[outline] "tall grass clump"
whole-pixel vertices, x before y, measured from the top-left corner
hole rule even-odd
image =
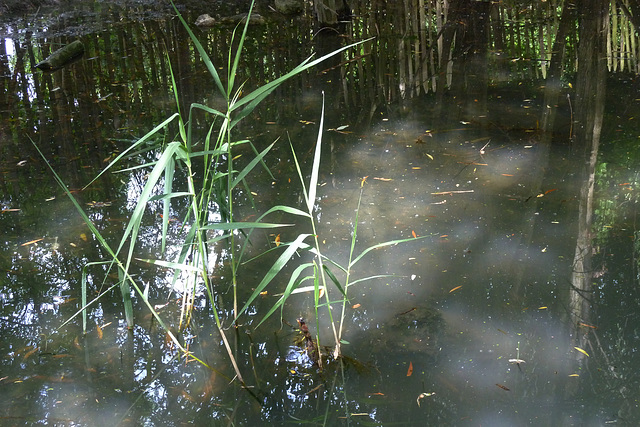
[[[134,325],[132,290],[136,293],[184,356],[200,361],[181,344],[149,301],[147,291],[131,274],[132,261],[136,260],[173,271],[173,283],[181,281],[185,289],[181,301],[180,329],[188,326],[191,318],[196,289],[201,286],[205,290],[219,332],[238,380],[244,385],[243,377],[227,335],[228,328],[237,325],[238,319],[254,302],[298,251],[308,251],[313,255],[312,261],[299,264],[293,272],[280,298],[263,317],[262,321],[277,311],[292,294],[313,289],[317,323],[319,308],[340,304],[339,317],[328,310],[334,341],[333,357],[340,357],[343,331],[349,288],[359,282],[376,276],[352,280],[353,268],[364,255],[377,248],[396,244],[404,240],[383,243],[366,249],[356,256],[357,215],[352,236],[348,263],[344,266],[323,255],[320,249],[316,221],[313,215],[317,191],[324,119],[324,104],[310,178],[306,183],[298,160],[293,153],[304,195],[305,209],[287,206],[273,206],[252,222],[236,221],[234,196],[240,186],[247,187],[246,177],[257,168],[264,167],[264,160],[275,143],[259,151],[247,140],[235,139],[235,128],[279,85],[330,57],[361,43],[355,43],[316,59],[310,57],[285,75],[248,93],[243,92],[243,84],[237,82],[238,70],[249,23],[248,19],[233,30],[231,47],[235,44],[237,48],[229,51],[225,79],[221,78],[216,67],[181,15],[174,7],[226,105],[225,109],[215,109],[199,103],[190,104],[188,111],[181,111],[174,77],[171,71],[177,111],[135,142],[112,161],[94,180],[139,152],[161,132],[168,133],[170,126],[177,130],[175,139],[163,145],[154,160],[134,167],[147,170],[147,179],[120,240],[113,246],[106,240],[53,169],[54,176],[71,200],[105,252],[108,259],[87,264],[82,276],[82,308],[73,316],[82,315],[85,333],[87,309],[107,292],[119,287],[124,305],[127,324],[130,328]],[[311,225],[311,233],[299,234],[296,238],[273,249],[281,252],[248,299],[239,302],[238,270],[242,263],[252,230],[272,229],[293,224],[265,222],[265,218],[276,212],[303,218]],[[167,237],[172,199],[185,199],[187,208],[181,213],[184,235],[176,255],[172,259],[155,259],[136,257],[136,245],[146,208],[153,203],[162,203],[160,253],[166,258]],[[210,251],[216,242],[224,243],[229,257],[231,289],[234,297],[230,307],[223,306],[209,279],[213,266],[209,265]],[[104,266],[107,273],[117,269],[118,281],[89,302],[87,295],[87,268],[96,264]],[[192,124],[196,111],[204,111],[214,118],[203,140],[195,138]],[[240,146],[251,146],[254,156],[246,165],[239,167],[234,156]],[[213,220],[210,211],[215,205],[221,210],[220,219]],[[338,269],[345,278],[342,284],[333,272]],[[234,314],[223,319],[222,311]],[[358,207],[362,196],[363,180]],[[339,296],[333,300],[336,290]],[[302,286],[311,281],[312,285]]]

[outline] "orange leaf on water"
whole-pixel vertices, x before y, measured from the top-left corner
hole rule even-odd
[[[277,248],[279,246],[281,242],[280,238],[280,234],[278,234],[275,238],[275,242]]]
[[[417,238],[417,235],[413,229],[412,231],[412,236],[415,238]]]
[[[596,326],[594,326],[580,322],[579,323],[580,326],[588,327],[594,329],[598,329],[598,327]]]
[[[27,246],[38,242],[44,239],[42,238],[38,239],[36,239],[22,244],[21,246]]]
[[[412,375],[413,371],[413,366],[411,361],[410,361],[408,369],[407,374],[408,377]]]
[[[352,309],[356,309],[362,306],[360,305],[362,304],[356,303],[358,304],[354,304],[352,307]]]
[[[450,290],[449,293],[451,293],[461,288],[463,286],[461,285],[456,287],[455,287]]]
[[[512,174],[508,174],[504,173],[500,175],[510,177],[515,176]]]
[[[97,334],[99,339],[103,339],[103,333],[102,328],[98,325],[96,325],[97,329]]]

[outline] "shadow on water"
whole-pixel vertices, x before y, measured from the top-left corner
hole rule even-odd
[[[276,180],[261,172],[249,177],[255,210],[248,195],[240,192],[237,218],[249,219],[275,205],[303,203],[288,142],[292,142],[305,168],[311,164],[323,90],[328,104],[316,215],[322,249],[339,263],[347,264],[362,179],[367,176],[359,214],[357,251],[380,242],[413,237],[423,238],[370,252],[353,273],[355,278],[386,275],[351,287],[341,360],[331,360],[319,371],[295,320],[305,317],[311,335],[328,358],[332,338],[326,305],[320,308],[318,325],[311,293],[294,294],[278,315],[255,328],[282,291],[294,264],[255,302],[237,328],[227,328],[249,389],[238,386],[217,330],[205,290],[197,288],[191,325],[180,330],[182,289],[165,270],[138,264],[134,274],[147,289],[148,298],[184,346],[213,370],[181,355],[137,298],[134,329],[128,331],[119,294],[110,292],[88,311],[89,333],[83,334],[80,318],[62,326],[80,307],[80,280],[86,264],[106,256],[39,159],[29,140],[35,141],[108,241],[117,243],[146,180],[145,170],[104,175],[95,185],[82,189],[114,157],[175,111],[168,65],[175,73],[181,110],[198,101],[215,109],[222,102],[183,29],[168,9],[149,8],[147,2],[84,5],[68,15],[34,12],[33,18],[4,21],[0,49],[0,158],[1,309],[0,314],[0,417],[2,425],[144,425],[297,423],[375,425],[632,425],[640,417],[637,368],[638,240],[637,219],[637,80],[615,68],[600,30],[606,16],[575,14],[563,5],[527,11],[504,5],[453,3],[446,21],[441,9],[409,14],[372,2],[353,2],[351,23],[320,32],[309,9],[302,16],[286,17],[258,2],[266,23],[251,28],[241,71],[248,89],[258,87],[298,65],[313,49],[321,54],[342,45],[343,39],[376,36],[376,40],[279,88],[237,131],[260,148],[282,138],[266,161]],[[51,74],[34,71],[34,65],[58,47],[77,38],[85,43],[84,59]],[[223,241],[211,246],[216,305],[231,300],[229,253]],[[196,32],[223,72],[232,42],[228,25]],[[144,257],[163,257],[158,249],[160,204],[150,205],[138,240]],[[269,255],[241,266],[241,299],[247,298],[264,275]],[[254,235],[250,255],[295,238],[302,226]],[[131,160],[131,165],[156,159],[158,147],[174,139],[178,129],[169,128]],[[88,266],[89,292],[94,296],[118,281],[99,266]],[[173,203],[168,258],[180,251],[182,203]],[[182,7],[190,22],[205,11],[218,18],[244,11],[240,3],[211,11]],[[212,118],[204,114],[194,116],[197,132],[206,134]],[[550,45],[555,34],[566,40],[561,56]],[[228,326],[233,312],[220,312]]]

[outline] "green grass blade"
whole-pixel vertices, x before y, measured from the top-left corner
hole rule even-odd
[[[270,145],[258,155],[254,157],[250,163],[239,173],[231,183],[231,189],[235,188],[238,183],[245,178],[247,174],[260,162],[261,162],[264,157],[271,149],[275,143],[273,143]]]
[[[261,293],[264,289],[284,267],[286,264],[293,256],[303,242],[311,234],[300,234],[287,248],[275,262],[270,269],[265,275],[252,294],[237,315],[236,318],[240,317]]]
[[[322,110],[314,158],[309,185],[309,196],[307,202],[307,206],[309,214],[312,215],[315,204],[319,172],[321,155],[322,137],[324,122],[324,91],[323,94]]]
[[[238,71],[238,67],[241,55],[249,24],[254,5],[254,1],[252,1],[250,7],[249,11],[246,18],[242,34],[240,38],[234,59],[233,65],[229,67],[228,84],[228,94],[230,95],[232,89],[235,85],[235,79],[237,75]],[[234,37],[232,37],[232,41],[235,36],[235,28],[234,30]],[[231,58],[231,55],[228,56]]]
[[[141,145],[166,126],[177,117],[180,117],[178,113],[174,113],[174,114],[158,125],[133,144],[119,155],[112,161],[92,180],[86,185],[83,189],[87,188],[108,170],[131,152],[135,148]]]
[[[268,229],[284,227],[290,226],[294,226],[295,224],[272,223],[250,222],[233,222],[229,223],[221,223],[209,224],[200,228],[202,230],[225,230],[248,229],[258,228],[263,229]]]
[[[132,302],[131,295],[131,288],[129,284],[129,279],[121,267],[118,267],[118,271],[119,283],[124,306],[125,316],[126,321],[128,329],[132,329],[134,325],[134,319]]]
[[[366,249],[357,256],[350,264],[350,269],[362,258],[372,250],[379,249],[384,247],[397,245],[397,244],[406,242],[419,240],[431,236],[418,236],[420,237],[396,240],[385,242],[371,246]]]
[[[279,78],[263,86],[244,96],[236,103],[231,106],[230,111],[234,111],[242,107],[242,110],[233,119],[229,127],[232,128],[239,122],[253,111],[257,105],[280,85],[291,78],[327,59],[343,51],[373,39],[369,38],[343,47],[310,62],[311,57],[308,58],[292,70]]]
[[[181,263],[177,263],[168,261],[153,259],[147,259],[137,258],[135,259],[144,262],[164,268],[168,268],[176,270],[193,272],[197,274],[201,272],[201,268],[192,265]]]
[[[398,277],[399,276],[388,274],[383,274],[379,275],[375,275],[362,278],[353,281],[348,284],[349,288],[350,287],[358,283],[380,278]]]
[[[176,7],[172,0],[170,1],[178,17],[179,18],[194,44],[200,56],[212,77],[221,94],[226,97],[226,92],[215,67],[211,61],[209,57],[193,32]]]
[[[167,197],[163,199],[162,231],[161,238],[161,253],[165,252],[169,220],[170,219],[171,197]],[[164,190],[164,194],[170,196],[172,195],[174,173],[175,169],[175,161],[173,157],[171,157],[165,168]]]
[[[324,265],[322,266],[324,271],[330,279],[343,295],[346,299],[347,295],[336,276],[332,273],[326,264],[322,264]]]
[[[299,278],[303,271],[311,267],[313,267],[313,263],[304,263],[296,268],[292,274],[284,291],[282,295],[279,299],[265,315],[255,328],[257,328],[271,316],[277,309],[282,307],[294,290],[298,288],[298,286],[306,280],[310,279],[314,276]]]

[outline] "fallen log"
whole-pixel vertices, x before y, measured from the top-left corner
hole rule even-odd
[[[80,56],[84,53],[84,47],[81,41],[77,40],[55,51],[44,60],[38,63],[35,67],[44,71],[52,71],[61,68]]]

